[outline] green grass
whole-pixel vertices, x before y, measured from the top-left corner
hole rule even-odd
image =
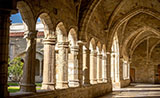
[[[8,85],[11,86],[19,86],[19,84],[15,82],[8,82]]]
[[[41,87],[42,85],[42,83],[36,83],[36,86]]]
[[[14,93],[20,91],[20,87],[8,87],[8,91],[11,93]],[[42,88],[36,88],[36,90],[40,90]]]
[[[8,87],[8,91],[11,93],[12,93],[20,91],[20,88],[18,87]]]
[[[8,82],[8,87],[9,85],[8,90],[11,94],[12,93],[20,91],[20,88],[18,83],[16,82]],[[36,86],[39,87],[35,89],[37,90],[40,90],[40,88],[42,85],[42,83],[36,83]],[[14,85],[16,87],[13,87]],[[10,87],[11,85],[12,87]]]
[[[19,86],[19,84],[15,82],[8,82],[8,85],[11,86]],[[36,83],[36,86],[41,87],[42,85],[42,83]]]

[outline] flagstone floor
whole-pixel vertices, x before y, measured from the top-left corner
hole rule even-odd
[[[160,84],[148,84],[136,83],[132,83],[131,85],[125,88],[117,89],[116,89],[112,92],[105,95],[106,96],[98,97],[101,98],[160,98]]]

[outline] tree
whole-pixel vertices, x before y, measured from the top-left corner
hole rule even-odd
[[[17,57],[12,60],[9,59],[8,76],[9,74],[9,76],[12,81],[15,81],[19,82],[22,76],[23,72],[23,63],[24,65],[23,59],[19,58],[21,57]]]

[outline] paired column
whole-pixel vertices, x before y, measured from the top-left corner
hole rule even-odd
[[[91,50],[90,57],[90,83],[92,84],[96,84],[97,82],[97,52],[95,50]]]
[[[112,82],[115,82],[115,54],[113,52],[111,55],[111,72]]]
[[[53,90],[55,89],[55,84],[56,76],[56,72],[55,74],[56,70],[55,63],[56,63],[55,56],[55,50],[56,38],[48,38],[50,39],[45,39],[43,40],[44,46],[44,62],[43,66],[44,64],[43,71],[43,78],[42,89]]]
[[[36,38],[35,40],[37,32],[38,31],[29,31],[27,32],[26,32],[24,37],[26,38],[27,42],[26,55],[24,64],[23,69],[23,75],[21,81],[20,87],[20,91],[25,92],[36,92],[35,77],[35,69],[36,53]]]
[[[111,66],[111,53],[109,52],[107,52],[107,74],[106,72],[107,76],[106,74],[107,78],[107,82],[111,82],[111,70],[112,72],[111,68],[112,64]]]
[[[78,51],[78,75],[79,85],[81,88],[83,81],[83,75],[82,71],[83,61],[83,44],[85,44],[81,41],[78,41],[79,50]]]
[[[116,53],[115,56],[115,81],[118,82],[120,81],[120,75],[121,77],[120,73],[121,74],[120,72],[121,66],[119,66],[119,57]],[[122,69],[123,69],[123,68],[122,67]],[[123,73],[122,72],[122,74],[123,74]],[[123,78],[123,77],[122,76],[122,78]]]
[[[68,64],[69,70],[69,86],[71,87],[75,87],[79,86],[78,73],[78,46],[74,46],[70,47],[70,49],[71,53],[69,59],[70,57],[69,66]]]
[[[97,55],[97,81],[98,83],[102,83],[102,55],[103,54],[99,53]]]
[[[107,61],[106,53],[103,53],[102,58],[102,76],[103,82],[107,82],[107,64],[106,59]]]
[[[83,51],[83,85],[85,86],[89,86],[90,84],[89,70],[90,68],[90,50],[87,48],[86,47]]]
[[[66,42],[58,42],[59,51],[57,52],[59,52],[58,57],[58,65],[56,66],[57,78],[56,84],[56,88],[65,89],[63,88],[68,88],[68,44],[70,43]]]
[[[10,18],[10,13],[11,12],[7,11],[0,10],[0,96],[3,98],[3,97],[7,97],[8,95],[8,86],[7,82],[8,78],[8,55],[9,49],[8,51],[9,41],[9,31],[10,21],[9,16]]]

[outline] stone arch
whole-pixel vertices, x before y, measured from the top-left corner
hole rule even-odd
[[[81,19],[83,20],[80,21],[80,26],[81,24],[80,28],[81,26],[79,36],[80,41],[81,40],[85,40],[85,35],[86,37],[87,33],[88,24],[90,20],[93,13],[99,4],[102,0],[93,0],[92,4],[91,2],[90,5],[88,7],[88,11],[86,11],[86,13],[81,17],[85,17]]]
[[[36,58],[40,60],[43,60],[43,54],[41,52],[37,51],[36,52]],[[26,52],[27,51],[24,51],[15,56],[16,57],[23,57],[24,59]]]
[[[75,29],[73,28],[71,28],[68,35],[68,41],[69,41],[71,46],[75,46],[77,43],[76,44],[77,40],[77,34]]]
[[[44,26],[44,33],[45,37],[44,35],[45,38],[50,37],[50,35],[55,35],[54,30],[55,32],[53,23],[48,13],[44,12],[39,15],[39,16]]]
[[[106,53],[106,45],[104,43],[102,46],[102,53]]]
[[[102,46],[100,42],[98,42],[97,45],[97,52],[100,53],[101,53],[102,50]]]
[[[153,45],[150,50],[149,55],[149,60],[151,58],[152,52],[157,45],[160,44],[160,41],[157,41],[156,44]]]
[[[90,45],[89,46],[90,50],[95,50],[96,48],[96,42],[94,38],[93,37],[90,41]]]
[[[64,22],[59,22],[56,27],[56,31],[57,39],[58,42],[66,42],[67,40],[67,31],[63,23]]]
[[[27,30],[31,31],[35,30],[35,26],[36,24],[34,16],[32,11],[30,7],[26,2],[22,1],[18,1],[17,3],[17,7],[20,12],[25,26],[25,30]]]
[[[108,47],[106,47],[110,49],[113,41],[112,42],[115,33],[123,23],[127,21],[136,15],[142,13],[146,13],[144,14],[150,15],[158,19],[159,20],[160,20],[160,16],[159,13],[158,13],[155,11],[151,9],[147,8],[138,8],[140,9],[136,9],[123,16],[122,18],[117,21],[116,22],[113,26],[109,31],[111,32],[109,34],[108,32],[109,42]]]
[[[132,52],[133,52],[135,48],[134,47],[139,45],[141,41],[140,40],[138,44],[136,44],[137,39],[141,36],[143,35],[141,34],[145,34],[147,36],[148,33],[144,33],[147,31],[149,31],[153,33],[153,36],[154,34],[156,38],[156,36],[160,36],[159,32],[158,34],[156,30],[152,28],[147,26],[144,26],[138,29],[132,33],[130,34],[132,35],[127,36],[123,44],[123,46],[121,50],[121,52],[123,56],[126,55],[126,49],[128,44],[131,39],[131,38],[135,37],[132,43],[131,48]],[[131,57],[132,54],[133,53],[129,53]]]

